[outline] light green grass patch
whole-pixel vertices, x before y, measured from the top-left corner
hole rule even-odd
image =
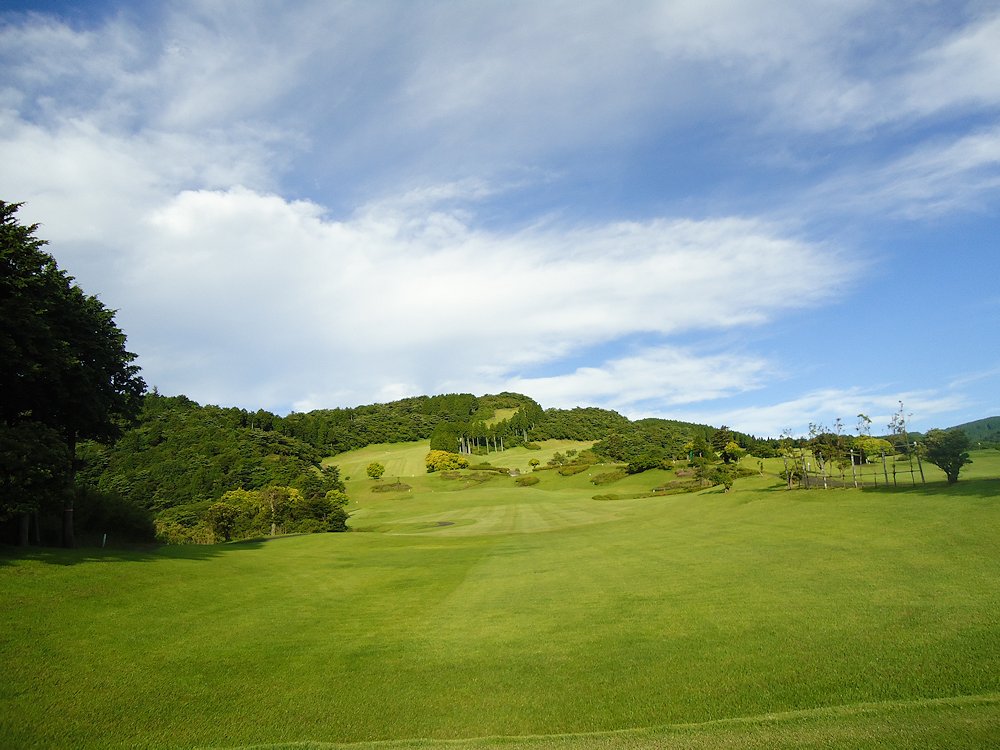
[[[504,421],[510,419],[520,410],[515,407],[513,408],[497,408],[494,413],[493,417],[485,420],[485,425],[489,427]]]
[[[429,450],[429,441],[376,444],[323,459],[323,465],[334,465],[338,467],[342,478],[350,477],[352,481],[362,480],[371,483],[366,474],[366,467],[373,462],[379,462],[386,468],[384,479],[389,480],[398,477],[408,477],[426,473],[425,458]]]
[[[351,743],[368,745],[577,748],[786,747],[987,747],[999,735],[997,697],[1000,692],[1000,479],[975,473],[949,488],[942,482],[907,489],[786,491],[775,476],[739,480],[730,494],[716,488],[686,495],[595,503],[587,478],[543,472],[537,487],[516,487],[509,476],[468,487],[430,475],[414,476],[407,496],[365,498],[350,522],[365,532],[290,537],[265,542],[127,552],[108,550],[0,550],[0,748],[75,748],[299,746]],[[976,454],[979,472],[987,471],[995,457]],[[628,482],[654,484],[661,479],[637,475]]]

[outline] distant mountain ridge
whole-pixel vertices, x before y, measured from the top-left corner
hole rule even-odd
[[[966,433],[973,445],[980,443],[1000,444],[1000,416],[993,416],[957,425],[953,429],[960,429]]]

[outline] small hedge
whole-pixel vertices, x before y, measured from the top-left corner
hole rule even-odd
[[[539,478],[534,476],[528,475],[523,476],[515,477],[515,482],[520,486],[531,486],[535,485],[539,483]]]
[[[464,472],[456,470],[441,471],[439,475],[442,479],[449,480],[456,480],[465,479],[466,481],[480,483],[488,481],[496,476],[496,472],[486,471],[472,471]]]
[[[380,483],[371,487],[371,492],[379,493],[409,491],[412,487],[406,483],[398,482],[392,483]]]
[[[599,474],[591,478],[591,482],[596,485],[602,485],[612,483],[624,478],[626,476],[626,472],[620,469]]]
[[[558,467],[558,473],[563,476],[571,476],[582,472],[590,468],[591,464],[569,464]]]
[[[468,466],[469,470],[487,471],[506,474],[509,474],[510,469],[506,467],[496,467],[487,462]]]

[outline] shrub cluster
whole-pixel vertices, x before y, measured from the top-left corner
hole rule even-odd
[[[412,487],[405,483],[399,482],[395,482],[391,483],[381,483],[374,485],[370,488],[371,492],[378,493],[409,491]]]
[[[441,478],[447,480],[465,480],[469,482],[481,483],[490,480],[497,476],[496,472],[486,471],[474,471],[464,472],[457,470],[448,470],[440,473]]]
[[[507,467],[496,467],[487,462],[483,463],[468,466],[469,470],[488,471],[504,474],[509,474],[511,470]]]
[[[624,478],[626,476],[626,472],[620,468],[612,471],[598,474],[591,478],[591,483],[598,485],[610,484]]]
[[[148,542],[155,538],[155,530],[151,514],[146,510],[137,506],[115,493],[102,492],[86,487],[82,487],[77,490],[74,505],[74,515],[78,536],[93,540],[103,539],[103,535],[107,533],[109,542]]]
[[[535,485],[539,483],[539,478],[534,476],[528,475],[523,475],[515,478],[515,482],[520,486],[531,486]]]
[[[321,496],[306,497],[295,488],[272,486],[257,490],[234,490],[226,492],[219,501],[205,501],[176,506],[161,513],[155,522],[157,540],[170,544],[199,543],[204,544],[293,533],[309,533],[346,531],[348,515],[344,507],[348,502],[347,495],[334,489]]]
[[[469,467],[469,462],[467,458],[457,453],[441,450],[432,450],[425,456],[425,465],[428,473],[465,468]]]

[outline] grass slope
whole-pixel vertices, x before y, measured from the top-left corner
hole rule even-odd
[[[739,747],[990,747],[1000,734],[1000,452],[979,452],[956,486],[935,483],[897,490],[784,491],[771,476],[739,480],[734,491],[598,502],[585,474],[567,478],[548,471],[534,488],[517,487],[509,477],[449,480],[435,475],[411,476],[411,492],[359,499],[352,525],[369,532],[292,537],[263,542],[142,552],[5,550],[0,557],[0,747],[325,747],[343,743],[416,747],[664,748]],[[662,475],[622,479],[630,487],[663,481]]]
[[[388,480],[398,477],[407,477],[426,473],[424,460],[429,450],[429,441],[375,444],[324,459],[323,465],[338,465],[342,479],[367,480],[366,469],[371,462],[379,462],[386,468],[384,477]]]

